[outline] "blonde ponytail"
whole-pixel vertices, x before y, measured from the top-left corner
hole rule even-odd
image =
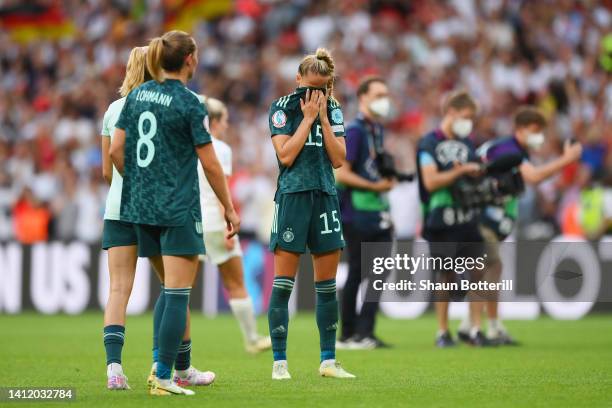
[[[125,78],[119,90],[120,95],[123,97],[127,96],[131,91],[147,80],[148,73],[146,67],[147,47],[134,47],[130,53],[127,64]]]
[[[163,74],[161,64],[162,57],[163,51],[163,39],[160,37],[156,37],[151,40],[149,44],[147,55],[146,62],[147,67],[153,79],[158,82],[163,82]]]

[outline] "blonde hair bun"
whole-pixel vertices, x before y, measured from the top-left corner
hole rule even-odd
[[[300,75],[305,75],[309,72],[330,77],[326,87],[328,91],[328,96],[333,97],[335,66],[331,53],[325,48],[321,47],[316,49],[315,53],[305,56],[298,67],[298,71]]]

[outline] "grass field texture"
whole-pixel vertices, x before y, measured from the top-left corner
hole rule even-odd
[[[215,370],[218,379],[212,386],[195,388],[197,395],[190,397],[152,397],[147,394],[145,382],[150,366],[151,315],[133,316],[128,318],[123,363],[132,391],[110,392],[106,390],[105,362],[102,340],[102,314],[94,313],[78,316],[0,315],[0,360],[3,373],[0,386],[23,387],[76,387],[77,401],[64,404],[75,407],[175,407],[196,406],[219,407],[295,406],[384,407],[404,406],[413,407],[612,407],[612,316],[594,315],[579,321],[556,321],[545,318],[534,321],[507,322],[508,329],[524,344],[519,347],[477,349],[466,346],[442,350],[433,347],[435,323],[432,315],[416,320],[379,319],[379,331],[382,338],[394,345],[394,349],[367,351],[338,351],[338,358],[347,369],[359,377],[355,380],[324,379],[318,376],[318,336],[313,315],[303,314],[292,318],[289,330],[288,360],[293,380],[275,383],[271,379],[271,356],[268,352],[254,357],[243,352],[237,324],[230,315],[210,319],[193,315],[192,328],[193,349],[192,362],[197,368]],[[60,403],[21,403],[0,405],[20,407],[65,405]],[[262,333],[267,324],[263,318],[259,322]]]

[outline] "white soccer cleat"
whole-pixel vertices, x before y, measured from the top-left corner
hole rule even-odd
[[[348,350],[372,350],[376,348],[376,342],[374,339],[365,337],[367,338],[363,338],[358,341],[352,340],[349,345]]]
[[[216,376],[214,372],[208,371],[203,372],[199,370],[192,366],[190,366],[186,371],[186,375],[180,375],[175,369],[175,374],[173,379],[176,384],[182,387],[189,386],[202,386],[209,385],[214,382]]]
[[[335,346],[336,350],[350,350],[353,344],[353,342],[351,338],[343,340],[340,339],[336,340],[336,344]]]
[[[149,391],[150,395],[158,396],[179,395],[195,395],[194,391],[180,387],[176,383],[169,379],[163,379],[155,378],[152,382]]]
[[[320,375],[324,377],[339,378],[356,378],[356,376],[347,372],[347,371],[343,369],[338,361],[334,360],[324,360],[321,364],[319,370]]]
[[[107,366],[107,389],[112,390],[129,390],[128,379],[123,372],[121,365],[117,363],[112,363]]]
[[[271,349],[272,345],[270,336],[260,336],[253,342],[245,343],[245,349],[248,353],[252,354],[256,354]]]
[[[128,378],[124,374],[114,374],[108,377],[107,384],[107,389],[112,390],[127,390],[131,389],[127,382]]]
[[[272,379],[277,380],[286,380],[291,379],[291,377],[288,371],[288,365],[286,360],[278,360],[280,361],[275,361],[273,365],[272,375]]]

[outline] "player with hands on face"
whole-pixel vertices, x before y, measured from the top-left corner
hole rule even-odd
[[[308,246],[313,258],[316,298],[316,320],[319,331],[320,349],[319,374],[326,377],[355,378],[345,371],[336,360],[335,347],[338,313],[335,279],[341,251],[345,244],[340,219],[340,211],[333,170],[341,165],[346,155],[343,114],[339,104],[333,97],[334,63],[328,51],[320,48],[314,54],[308,55],[300,63],[296,79],[298,86],[295,91],[274,101],[270,109],[270,130],[279,165],[278,187],[275,197],[275,212],[271,234],[270,249],[274,254],[275,277],[269,304],[268,318],[274,359],[272,377],[277,380],[290,379],[287,361],[287,337],[289,325],[288,303],[294,284],[300,256]]]

